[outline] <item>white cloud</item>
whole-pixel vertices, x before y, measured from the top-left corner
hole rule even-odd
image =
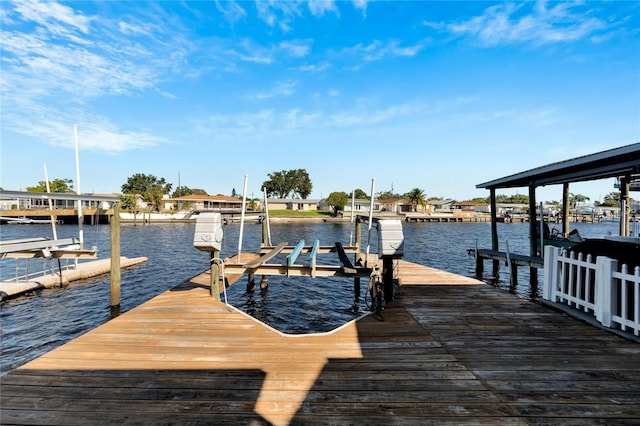
[[[8,130],[19,129],[21,133],[35,140],[49,145],[67,148],[74,148],[73,127],[75,123],[78,127],[78,144],[81,149],[109,152],[119,152],[146,147],[154,146],[166,142],[166,140],[142,131],[129,131],[120,129],[104,117],[85,113],[81,110],[72,110],[69,115],[76,121],[71,121],[68,117],[62,118],[53,111],[42,108],[32,110],[38,119],[33,121],[32,116],[13,117]]]
[[[296,68],[297,70],[305,72],[321,72],[331,67],[330,63],[326,63],[318,64],[303,65]]]
[[[375,40],[366,45],[360,43],[352,47],[344,49],[344,53],[360,57],[366,61],[377,61],[389,57],[412,57],[418,54],[426,46],[426,42],[422,41],[409,46],[401,46],[398,41],[392,40],[384,43],[379,40]]]
[[[52,144],[64,144],[65,138],[60,136],[73,122],[79,122],[86,115],[84,129],[91,129],[92,141],[84,146],[89,149],[120,151],[159,143],[162,139],[145,133],[120,129],[103,117],[99,105],[91,112],[92,102],[99,97],[130,95],[150,89],[158,93],[166,93],[159,89],[159,84],[178,72],[190,51],[190,46],[181,34],[180,28],[162,13],[149,13],[142,19],[135,19],[130,16],[122,16],[117,20],[87,16],[67,6],[52,2],[16,2],[4,4],[2,13],[3,37],[2,74],[3,125],[15,132]]]
[[[270,108],[253,113],[244,113],[235,115],[215,114],[210,116],[207,120],[193,122],[194,128],[202,134],[212,137],[218,141],[238,143],[260,140],[264,137],[265,133],[269,133],[273,131],[276,118],[276,112]]]
[[[296,18],[303,16],[304,12],[302,6],[306,5],[309,12],[314,18],[321,18],[328,14],[332,14],[339,17],[340,11],[338,5],[343,6],[344,2],[336,2],[333,0],[302,0],[292,1],[255,0],[255,5],[258,12],[258,17],[265,23],[271,27],[278,27],[285,33],[291,31],[291,27]],[[352,0],[351,5],[357,10],[362,11],[363,16],[366,16],[368,0]]]
[[[231,0],[222,1],[216,0],[216,7],[218,11],[222,13],[222,14],[228,22],[232,24],[239,21],[243,19],[247,16],[247,12],[235,1]]]
[[[286,41],[279,44],[280,49],[284,52],[288,53],[290,56],[299,58],[307,56],[311,50],[312,40],[299,40],[297,41]]]
[[[245,38],[238,43],[236,48],[227,50],[227,53],[238,58],[242,61],[263,64],[269,64],[273,62],[273,50],[255,44],[249,39]]]
[[[423,110],[424,106],[415,102],[409,102],[402,104],[394,105],[381,109],[358,109],[351,111],[345,111],[330,115],[331,123],[340,127],[347,127],[379,124],[393,120],[397,120],[402,117],[416,114]]]
[[[271,27],[275,27],[277,25],[285,33],[290,31],[290,25],[295,19],[297,17],[302,15],[299,2],[291,1],[281,1],[277,2],[269,0],[256,0],[255,4],[258,12],[258,17],[264,22]]]
[[[85,34],[89,34],[89,27],[91,23],[95,18],[86,17],[81,14],[77,13],[71,8],[55,2],[25,1],[16,1],[14,4],[16,12],[22,16],[22,20],[31,21],[48,29],[51,34],[65,36],[76,30]]]
[[[337,15],[340,14],[333,0],[311,0],[307,2],[309,10],[311,14],[317,17],[322,16],[326,13],[331,12]]]
[[[274,87],[267,91],[258,93],[249,98],[261,100],[270,99],[275,97],[290,96],[294,94],[294,90],[297,85],[297,83],[289,81],[290,82],[283,82],[277,83]]]
[[[448,30],[455,34],[475,36],[484,46],[493,46],[505,43],[530,43],[537,45],[580,40],[595,35],[599,31],[607,28],[607,24],[601,20],[590,16],[589,10],[584,10],[584,5],[579,2],[563,2],[553,3],[550,7],[544,0],[535,4],[533,10],[529,10],[530,3],[506,4],[495,5],[486,9],[483,15],[477,16],[468,20],[448,25]]]
[[[355,8],[361,10],[366,17],[367,3],[368,3],[367,0],[352,0],[353,4]]]

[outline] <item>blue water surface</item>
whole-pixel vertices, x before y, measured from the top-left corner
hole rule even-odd
[[[46,290],[6,301],[0,305],[1,349],[1,375],[111,319],[109,303],[109,274],[103,276],[72,283],[67,288]],[[354,318],[368,309],[364,282],[359,303],[354,306],[353,280],[345,278],[269,277],[268,291],[246,294],[246,282],[241,280],[227,291],[228,302],[283,332],[304,333],[328,331]],[[209,254],[193,248],[194,223],[166,224],[123,224],[121,230],[121,255],[130,257],[147,256],[148,262],[122,271],[120,313],[125,312],[208,269]],[[477,244],[481,248],[490,248],[490,223],[402,223],[405,242],[404,259],[413,262],[468,276],[475,276],[475,262],[466,252]],[[302,238],[309,244],[317,238],[322,245],[333,245],[337,240],[347,245],[354,237],[355,226],[349,223],[321,222],[271,223],[271,234],[274,245],[284,240],[293,246]],[[498,230],[501,249],[508,240],[510,251],[525,254],[529,252],[528,228],[526,224],[499,224]],[[3,240],[42,236],[52,238],[52,228],[48,225],[2,225],[0,235]],[[98,246],[98,258],[109,258],[109,225],[84,225],[85,246]],[[523,298],[536,299],[540,290],[529,288],[528,268],[521,268],[519,287],[510,290],[508,272],[503,267],[498,280],[485,276],[505,291],[514,291]],[[258,252],[262,234],[262,225],[248,222],[243,232],[242,252]],[[239,250],[239,224],[224,226],[222,258],[232,256]],[[583,237],[597,237],[618,232],[618,224],[610,222],[598,224],[575,224]],[[3,280],[16,275],[16,262],[10,258],[0,261],[0,275]],[[79,231],[76,225],[57,226],[58,238],[75,237]],[[363,230],[363,252],[368,242],[372,253],[377,252],[376,230],[370,234]],[[320,255],[318,263],[339,264],[337,255]],[[42,269],[38,261],[31,261],[30,270]],[[308,262],[303,253],[297,263]],[[273,262],[284,262],[284,258],[276,258]]]

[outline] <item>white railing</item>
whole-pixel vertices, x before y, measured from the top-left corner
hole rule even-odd
[[[594,263],[590,254],[585,258],[580,254],[572,253],[568,255],[557,247],[547,246],[545,250],[544,281],[543,298],[554,303],[560,303],[592,315],[604,326],[630,332],[637,336],[640,336],[640,267],[636,267],[633,272],[629,271],[627,265],[623,265],[619,268],[618,261],[602,256],[597,257]]]

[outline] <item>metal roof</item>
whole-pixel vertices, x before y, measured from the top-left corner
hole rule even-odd
[[[120,198],[117,196],[90,194],[62,193],[56,192],[49,193],[35,192],[0,190],[0,199],[25,199],[62,200],[75,201],[79,200],[84,201],[109,202],[119,202]]]
[[[640,143],[634,144],[579,157],[546,165],[494,180],[476,185],[476,188],[512,188],[534,186],[534,187],[548,185],[587,181],[615,177],[630,176],[632,181],[640,179]]]

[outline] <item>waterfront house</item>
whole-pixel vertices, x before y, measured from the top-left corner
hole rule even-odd
[[[242,200],[237,198],[223,195],[201,195],[192,194],[175,198],[166,198],[162,200],[162,208],[165,210],[216,210],[241,209],[242,205]]]
[[[349,199],[348,203],[344,207],[344,213],[351,213],[352,211],[356,214],[367,214],[371,209],[371,199]],[[326,199],[322,199],[320,203],[320,208],[324,210],[330,210],[331,208],[326,203]],[[380,206],[374,199],[373,211],[379,210]]]
[[[452,199],[435,199],[427,201],[428,206],[430,206],[430,210],[435,213],[451,213],[453,206],[456,201]]]
[[[318,209],[319,201],[314,199],[307,199],[275,198],[271,198],[267,200],[269,210],[281,210],[304,211],[317,211]]]

